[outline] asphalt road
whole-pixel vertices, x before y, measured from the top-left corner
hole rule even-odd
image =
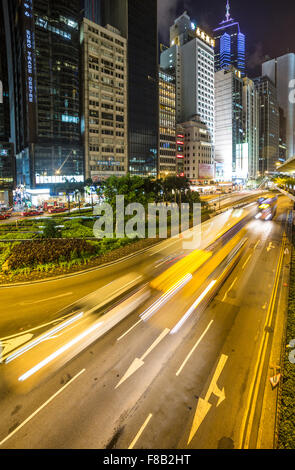
[[[193,309],[186,321],[172,334],[188,309],[200,294],[191,287],[199,281],[197,275],[146,321],[140,321],[139,314],[147,311],[148,303],[137,309],[103,336],[60,368],[54,369],[32,387],[8,390],[2,382],[0,409],[0,448],[199,448],[225,448],[256,447],[262,406],[263,392],[267,376],[270,348],[270,339],[273,335],[273,320],[277,312],[276,293],[283,294],[284,290],[280,276],[281,268],[287,261],[283,245],[286,217],[291,206],[288,198],[280,198],[277,220],[266,223],[260,220],[251,220],[246,227],[247,246],[241,258],[212,301],[202,308]],[[166,255],[177,250],[171,245],[163,252],[152,249],[152,263],[161,263]],[[208,226],[206,241],[217,232]],[[214,271],[212,279],[221,274]],[[15,292],[16,305],[20,300]],[[97,276],[92,272],[84,276]]]
[[[27,285],[13,286],[5,288],[0,287],[1,296],[0,311],[0,340],[37,327],[54,321],[60,317],[60,311],[74,302],[112,282],[116,278],[120,278],[131,272],[137,273],[137,277],[143,276],[138,282],[143,283],[163,268],[162,262],[166,260],[171,261],[187,252],[183,247],[182,240],[169,240],[136,255],[107,267],[95,269],[59,279],[33,283]],[[214,227],[211,220],[203,224],[202,246],[206,246],[213,240],[217,232],[228,218],[228,214],[221,214],[214,219]],[[245,197],[245,192],[232,195],[232,203],[236,202],[238,198]],[[256,197],[256,193],[251,192],[251,197]]]

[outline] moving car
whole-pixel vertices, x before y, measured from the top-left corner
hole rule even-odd
[[[22,214],[23,217],[30,217],[43,215],[43,211],[37,210],[27,210],[29,211],[24,211]]]
[[[52,214],[57,213],[62,213],[67,211],[67,209],[63,207],[53,207],[48,209],[48,213]]]
[[[7,213],[1,213],[0,211],[0,220],[5,220],[11,217],[11,214]]]

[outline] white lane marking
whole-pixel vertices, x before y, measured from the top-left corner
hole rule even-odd
[[[141,319],[130,328],[121,336],[116,340],[119,341],[122,339],[130,332],[139,324],[144,320]]]
[[[261,242],[261,240],[258,240],[254,248],[254,250],[257,249],[258,246]]]
[[[27,301],[21,302],[18,304],[22,306],[29,305],[37,304],[41,303],[57,299],[72,295],[74,293],[72,292],[69,292],[62,294],[48,298],[43,299],[35,301]]]
[[[21,424],[0,442],[0,447],[26,424],[33,418],[43,409],[66,388],[75,380],[82,374],[87,370],[83,369],[77,374],[68,382],[60,389],[53,395],[42,405],[33,413]]]
[[[170,329],[165,329],[159,336],[152,344],[148,349],[141,357],[142,358],[135,358],[134,360],[122,378],[116,386],[115,389],[116,389],[122,384],[139,369],[144,365],[144,360],[161,341],[170,333]]]
[[[144,360],[152,351],[167,335],[170,331],[170,329],[165,329],[153,343],[143,355],[142,354],[141,360]]]
[[[242,269],[244,269],[248,263],[252,255],[251,253],[242,267]]]
[[[154,266],[156,267],[154,268],[157,268],[166,263],[168,261],[166,260],[163,261],[158,264]]]
[[[211,320],[211,321],[204,332],[203,333],[194,346],[188,355],[179,369],[176,373],[176,376],[179,376],[185,366],[203,339],[209,330],[212,324],[213,324],[213,320]]]
[[[167,246],[163,247],[162,247],[156,251],[152,252],[149,256],[152,256],[160,252],[165,250],[170,247],[176,243],[180,241],[180,239],[176,239],[178,240],[174,240],[171,244],[170,242]]]
[[[230,292],[237,281],[238,279],[238,278],[237,276],[229,288],[226,292],[222,300],[223,303],[227,297],[229,293]]]
[[[137,442],[141,436],[146,427],[151,419],[153,415],[151,414],[149,414],[149,415],[143,424],[132,442],[128,448],[128,450],[133,449]]]

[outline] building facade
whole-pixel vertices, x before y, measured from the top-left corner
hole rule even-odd
[[[70,3],[64,0],[59,2],[40,0],[21,2],[13,0],[6,2],[8,22],[11,29],[12,62],[14,81],[15,129],[15,139],[18,183],[27,185],[33,188],[56,187],[66,180],[84,181],[84,161],[81,143],[80,46],[79,24],[80,18],[80,0],[75,0]]]
[[[119,29],[124,37],[127,38],[128,58],[128,141],[129,173],[136,175],[156,177],[158,169],[159,117],[159,91],[158,68],[158,41],[157,18],[157,0],[150,0],[146,2],[135,0],[103,0],[103,12],[104,24],[110,24]]]
[[[183,101],[182,96],[182,60],[181,49],[179,45],[174,45],[169,48],[164,48],[160,56],[160,68],[175,77],[176,95],[176,122],[180,123],[182,119],[182,105]]]
[[[231,17],[229,0],[227,0],[226,10],[226,14],[225,18],[215,30],[214,28],[214,37],[216,42],[215,49],[215,71],[226,69],[231,65],[232,65],[241,72],[242,77],[245,77],[246,65],[245,61],[246,59],[246,40],[245,35],[241,32],[239,22],[237,22]]]
[[[176,174],[176,98],[175,77],[160,69],[159,74],[159,127],[160,125],[159,134],[159,147],[158,176],[162,178]]]
[[[287,122],[284,111],[280,106],[279,108],[279,161],[280,163],[284,163],[287,159]]]
[[[176,129],[177,146],[176,165],[176,172],[177,176],[184,177],[185,175],[184,169],[185,149],[184,151],[185,145],[185,129],[179,124],[177,124]]]
[[[253,81],[246,77],[243,80],[243,114],[245,135],[244,142],[244,148],[248,155],[248,173],[246,177],[253,179],[257,178],[259,171],[259,109],[260,111],[259,102],[259,95]]]
[[[206,181],[212,181],[215,177],[212,137],[206,125],[202,121],[199,116],[193,116],[190,120],[181,124],[181,127],[183,131],[184,147],[184,175],[194,184],[204,183]]]
[[[176,81],[177,107],[176,114],[178,123],[186,122],[193,116],[198,115],[203,123],[207,126],[213,142],[214,135],[214,41],[211,37],[192,22],[186,12],[176,19],[170,30],[170,47],[161,53],[161,67],[169,71],[175,71]]]
[[[269,77],[264,76],[255,79],[254,81],[258,91],[260,103],[259,150],[259,171],[261,175],[269,173],[275,172],[279,159],[279,109],[277,97],[277,90],[274,84]]]
[[[11,119],[10,118],[11,113],[10,102],[11,104],[10,95],[9,82],[11,77],[9,77],[8,57],[10,53],[10,45],[8,42],[10,36],[9,31],[5,32],[4,13],[4,5],[0,1],[0,40],[1,44],[0,55],[0,204],[11,205],[12,203],[12,192],[15,182],[15,163],[14,146],[11,141],[12,131]]]
[[[244,143],[243,112],[243,80],[240,71],[231,66],[226,70],[221,70],[215,73],[215,146],[216,176],[219,181],[230,181],[240,179],[244,179],[248,172],[248,153],[245,148]]]
[[[268,76],[277,88],[277,95],[278,105],[283,109],[286,121],[286,134],[287,158],[292,158],[295,154],[295,101],[294,97],[295,81],[295,53],[289,53],[277,58],[267,61],[262,64],[262,76]]]
[[[90,178],[94,181],[100,181],[113,175],[122,176],[128,172],[128,140],[127,125],[128,121],[127,104],[127,41],[118,30],[109,25],[105,28],[89,20],[84,18],[81,30],[81,40],[83,51],[83,128],[82,133],[83,137],[85,160],[85,175],[86,179]]]

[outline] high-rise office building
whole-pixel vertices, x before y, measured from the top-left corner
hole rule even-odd
[[[287,158],[292,158],[295,154],[295,104],[294,99],[290,99],[290,92],[294,90],[295,86],[295,53],[289,53],[277,58],[267,61],[262,64],[262,76],[268,76],[277,88],[277,97],[279,106],[283,109],[286,120],[286,134]]]
[[[280,106],[279,109],[279,157],[278,161],[283,164],[287,159],[287,145],[286,141],[287,135],[287,122],[284,111]]]
[[[259,94],[253,81],[246,76],[243,80],[243,113],[245,136],[243,147],[243,151],[248,153],[248,173],[247,177],[255,179],[258,175],[259,169],[259,109],[260,111],[259,102]]]
[[[176,95],[175,84],[175,77],[160,69],[159,74],[159,153],[158,176],[161,177],[165,177],[176,174],[176,157],[177,159],[176,150],[176,103],[175,99]]]
[[[0,54],[0,203],[11,204],[12,202],[12,192],[15,180],[15,165],[14,146],[11,140],[11,134],[10,105],[9,77],[8,58],[10,51],[9,33],[5,34],[4,14],[3,3],[0,2],[0,41],[1,45]]]
[[[172,45],[172,47],[168,48],[169,47],[163,48],[160,57],[160,65],[162,70],[164,70],[171,75],[175,76],[176,96],[176,122],[180,123],[182,119],[182,106],[183,100],[181,89],[182,91],[182,69],[181,65],[182,61],[181,48],[179,45]]]
[[[177,148],[176,169],[176,174],[181,177],[185,176],[184,169],[184,158],[185,160],[184,151],[185,144],[184,140],[185,136],[185,131],[183,127],[179,124],[177,124],[176,128]]]
[[[228,68],[228,66],[232,65],[241,72],[242,77],[244,77],[246,68],[245,60],[246,54],[246,40],[245,35],[241,32],[239,23],[232,18],[231,17],[229,0],[227,0],[226,10],[226,14],[225,18],[215,30],[214,28],[214,37],[216,42],[215,49],[215,70],[217,71]]]
[[[277,90],[274,84],[269,77],[265,76],[253,79],[259,93],[260,106],[259,147],[259,172],[262,174],[275,172],[279,160],[279,109],[277,97]]]
[[[178,123],[185,122],[191,119],[193,116],[198,115],[203,123],[206,125],[211,135],[212,143],[214,138],[214,40],[198,26],[192,22],[186,12],[176,19],[170,31],[171,40],[170,47],[162,52],[161,57],[161,67],[168,71],[175,71],[176,80],[177,102],[177,119]]]
[[[18,182],[35,187],[52,187],[62,183],[66,180],[83,181],[84,169],[81,137],[80,54],[80,35],[79,31],[80,11],[80,0],[67,1],[39,0],[20,2],[6,0],[7,20],[11,29],[12,61],[14,80],[15,110],[15,135]]]
[[[215,73],[215,144],[216,178],[222,181],[229,181],[242,179],[246,179],[248,174],[248,153],[244,145],[243,110],[243,80],[240,72],[231,65],[228,69],[222,70]]]
[[[157,5],[157,0],[142,1],[134,0],[103,0],[102,4],[104,24],[109,24],[120,30],[123,36],[127,38],[128,70],[128,144],[129,170],[131,174],[156,177],[158,168],[159,119],[158,56]]]
[[[113,175],[122,176],[128,172],[127,97],[127,40],[121,36],[120,31],[111,26],[103,27],[85,18],[81,27],[81,41],[83,52],[83,136],[85,160],[85,176],[95,181],[105,179]]]

